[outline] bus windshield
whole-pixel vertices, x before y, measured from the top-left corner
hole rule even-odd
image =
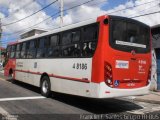
[[[130,20],[126,19],[125,20],[121,19],[112,19],[111,17],[110,24],[111,28],[110,37],[110,44],[114,49],[123,51],[127,52],[131,52],[133,50],[137,53],[148,53],[150,50],[150,31],[149,27],[141,23]]]

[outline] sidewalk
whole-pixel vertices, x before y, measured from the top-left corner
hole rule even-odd
[[[150,94],[141,96],[135,96],[134,100],[137,101],[146,102],[156,104],[160,104],[160,90],[159,92],[155,92],[151,91]]]

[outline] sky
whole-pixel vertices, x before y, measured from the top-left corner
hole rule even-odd
[[[0,15],[3,33],[2,36],[1,43],[3,47],[6,47],[7,43],[18,40],[20,34],[32,29],[35,28],[43,29],[48,30],[52,30],[55,28],[60,27],[60,0],[0,0]],[[74,23],[86,20],[91,18],[95,18],[101,15],[107,14],[128,17],[132,17],[136,16],[153,12],[160,11],[160,4],[160,0],[63,0],[64,2],[64,10],[63,25],[73,24]],[[144,23],[150,26],[154,26],[155,25],[160,24],[160,12],[159,13],[133,18]],[[36,11],[36,14],[32,14],[35,13]]]

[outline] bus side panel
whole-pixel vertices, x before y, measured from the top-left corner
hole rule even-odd
[[[79,82],[69,80],[56,78],[52,77],[50,77],[51,83],[52,92],[53,91],[63,93],[65,93],[73,95],[83,96],[90,97],[91,95],[89,89],[90,85],[89,83]]]
[[[34,85],[39,87],[40,79],[41,75],[38,74],[38,70],[36,64],[37,64],[36,60],[37,61],[36,59],[17,59],[16,64],[17,64],[15,72],[16,76],[15,75],[16,80],[18,80],[29,84]]]
[[[8,76],[7,77],[9,76],[9,72],[12,68],[13,72],[16,66],[16,59],[9,59],[4,69],[4,76]]]
[[[45,72],[50,76],[51,86],[52,91],[56,91],[57,92],[70,94],[74,95],[85,96],[89,96],[90,83],[89,83],[91,80],[92,58],[68,58],[66,59],[56,59],[38,60],[37,65],[38,65],[38,69],[40,73]],[[84,69],[81,65],[83,64],[87,65]],[[48,64],[49,63],[51,64]]]
[[[90,89],[91,76],[92,62],[92,58],[69,58],[65,59],[21,59],[17,60],[16,75],[16,79],[21,81],[27,83],[37,86],[41,85],[40,84],[40,79],[42,74],[45,73],[49,76],[51,84],[51,90],[53,91],[70,94],[82,96],[91,96]],[[85,65],[87,66],[85,67],[81,67]]]

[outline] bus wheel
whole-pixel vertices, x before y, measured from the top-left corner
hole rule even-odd
[[[11,69],[9,73],[8,80],[13,83],[15,82],[13,81],[15,81],[13,77],[13,73]]]
[[[43,76],[45,77],[42,77],[41,84],[41,94],[46,97],[49,97],[51,92],[51,86],[49,78],[47,76]]]
[[[13,73],[9,74],[8,78],[9,80],[13,80]]]

